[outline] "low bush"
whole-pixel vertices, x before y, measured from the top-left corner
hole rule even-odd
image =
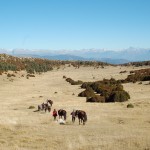
[[[77,81],[73,81],[72,80],[71,85],[81,85],[83,82],[79,80]]]
[[[134,108],[134,105],[130,103],[130,104],[127,105],[127,108]]]
[[[87,88],[86,90],[78,94],[79,97],[94,97],[95,95],[94,90],[93,92],[92,88]]]
[[[106,99],[106,102],[123,102],[128,100],[129,98],[130,100],[130,96],[126,91],[122,90],[124,91],[113,91],[110,95],[108,99]]]
[[[31,74],[27,74],[27,77],[35,77],[35,75]]]
[[[63,76],[64,79],[66,79],[66,76]]]
[[[13,74],[8,73],[7,76],[8,77],[17,77]]]
[[[83,83],[81,80],[75,81],[70,78],[67,78],[66,81],[70,83],[72,85],[79,85]]]
[[[96,95],[96,96],[89,98],[86,99],[86,102],[98,102],[101,103],[99,102],[104,103],[105,101],[105,97],[103,96]]]
[[[120,71],[120,73],[126,73],[128,71],[124,70],[126,71]]]
[[[150,81],[150,75],[147,75],[143,77],[142,81]]]
[[[138,70],[130,71],[130,75],[128,75],[128,77],[123,81],[128,82],[133,82],[134,83],[138,81],[150,81],[150,68],[146,69],[144,69]]]
[[[66,81],[70,83],[74,81],[70,78],[66,78]]]
[[[29,109],[34,109],[36,107],[34,106],[29,106],[28,110]]]
[[[91,86],[92,82],[85,82],[81,85],[82,86],[80,87],[85,89]]]

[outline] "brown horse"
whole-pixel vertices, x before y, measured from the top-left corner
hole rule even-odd
[[[65,121],[66,119],[67,112],[65,110],[61,109],[59,110],[58,111],[59,119],[62,118],[63,115],[64,119]]]
[[[87,120],[87,115],[85,111],[81,110],[76,110],[75,112],[75,116],[78,117],[79,121],[79,126],[81,121],[82,124],[82,121],[84,126],[85,124],[85,123]]]
[[[48,100],[47,98],[47,103],[48,103],[52,106],[53,105],[53,101],[52,100]]]

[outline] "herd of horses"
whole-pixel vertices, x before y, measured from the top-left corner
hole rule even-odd
[[[79,121],[79,126],[81,122],[82,123],[83,123],[84,126],[85,124],[85,123],[87,120],[87,115],[85,111],[81,110],[73,110],[72,114],[71,112],[72,117],[74,117],[73,124],[75,122],[75,118],[78,117]],[[53,101],[51,100],[47,100],[46,103],[42,103],[41,105],[38,105],[38,111],[43,111],[44,110],[45,112],[49,111],[47,112],[51,112],[51,108],[53,104]],[[64,118],[65,121],[67,118],[67,111],[63,109],[59,109],[58,112],[59,119],[62,118]]]
[[[44,102],[40,105],[38,105],[38,111],[42,111],[45,110],[45,112],[48,111],[50,112],[51,110],[52,104],[53,106],[53,101],[51,100],[47,100],[45,104]]]

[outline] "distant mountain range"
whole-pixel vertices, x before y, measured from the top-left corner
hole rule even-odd
[[[145,61],[150,60],[150,49],[139,49],[130,47],[130,48],[117,51],[113,50],[95,49],[91,49],[73,50],[37,50],[19,49],[15,49],[11,50],[5,49],[0,49],[0,53],[4,53],[9,54],[15,56],[27,57],[31,57],[44,58],[54,60],[82,60],[87,61],[85,60],[92,61],[101,61],[113,64],[120,64],[137,61]]]

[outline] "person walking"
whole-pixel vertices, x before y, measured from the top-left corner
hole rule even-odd
[[[56,108],[55,110],[54,108],[53,113],[54,120],[56,120],[57,114]]]
[[[72,116],[72,121],[74,124],[75,120],[75,110],[73,110],[71,114]]]

